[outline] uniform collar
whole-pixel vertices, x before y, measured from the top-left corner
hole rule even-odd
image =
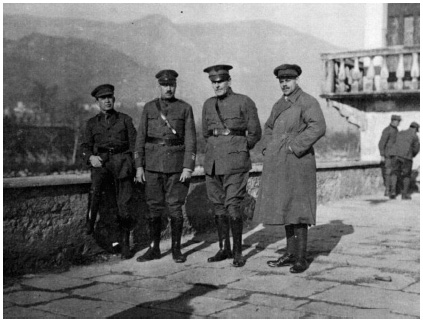
[[[283,98],[287,101],[292,102],[290,103],[295,103],[299,97],[302,93],[302,89],[297,85],[297,86],[293,92],[288,96],[283,95]]]
[[[99,115],[98,113],[98,118],[101,119],[101,118],[106,116],[106,114],[113,116],[113,115],[117,116],[118,114],[118,112],[114,109],[112,110],[111,110],[108,112],[104,112],[100,111]]]

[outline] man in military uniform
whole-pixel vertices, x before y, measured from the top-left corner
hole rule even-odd
[[[215,212],[215,220],[217,227],[220,248],[216,255],[208,259],[209,263],[234,257],[233,266],[238,267],[244,266],[245,260],[242,256],[242,238],[243,220],[240,205],[246,194],[246,187],[251,167],[251,161],[249,152],[261,138],[261,128],[257,113],[257,109],[254,102],[247,96],[233,92],[231,88],[230,65],[214,65],[203,70],[208,74],[216,95],[206,100],[203,107],[202,116],[202,127],[203,135],[206,140],[206,149],[204,165],[204,170],[206,174],[206,185],[209,200],[214,204]],[[232,231],[233,241],[233,254],[231,250],[229,235],[229,227]]]
[[[129,245],[129,241],[131,218],[129,211],[129,203],[132,195],[133,187],[133,180],[134,172],[132,154],[134,150],[136,136],[136,132],[131,117],[114,109],[115,98],[114,95],[114,86],[109,84],[105,84],[97,87],[91,92],[100,108],[100,113],[88,120],[84,134],[84,138],[81,146],[85,162],[91,166],[91,177],[92,183],[90,193],[91,202],[89,219],[87,223],[87,235],[93,232],[96,219],[100,204],[102,184],[109,178],[113,178],[117,196],[117,203],[119,211],[118,218],[120,227],[122,251],[122,258],[127,259],[131,257]]]
[[[412,122],[408,130],[400,131],[397,136],[396,141],[391,150],[392,160],[392,172],[390,182],[390,188],[389,195],[390,199],[395,199],[396,195],[396,186],[398,178],[402,176],[403,182],[402,199],[412,199],[409,190],[413,158],[419,153],[420,147],[419,139],[417,133],[419,130],[419,124],[415,122]]]
[[[287,243],[286,252],[277,259],[266,262],[271,267],[279,267],[290,266],[290,273],[300,273],[306,270],[308,266],[306,255],[307,246],[308,226],[316,224],[316,201],[317,197],[316,188],[316,163],[313,145],[325,134],[326,128],[325,120],[318,101],[299,87],[298,82],[302,69],[297,64],[284,64],[274,69],[274,74],[279,82],[283,95],[274,105],[269,118],[266,122],[264,128],[264,161],[261,184],[255,210],[256,221],[271,225],[284,225]]]
[[[391,151],[392,147],[395,143],[398,132],[398,127],[401,120],[401,116],[397,115],[391,115],[391,122],[389,126],[384,129],[378,145],[380,153],[382,166],[382,174],[385,187],[385,196],[389,196],[389,189],[390,185],[389,182],[392,170],[392,160]]]
[[[191,175],[195,165],[196,149],[196,133],[192,107],[182,100],[175,98],[177,72],[173,70],[162,70],[156,76],[161,95],[159,98],[147,103],[142,114],[135,146],[136,180],[146,184],[146,198],[150,212],[148,218],[150,241],[150,246],[145,254],[136,259],[140,262],[159,259],[161,255],[159,244],[161,232],[161,217],[167,203],[168,206],[171,224],[172,252],[173,260],[178,263],[185,262],[186,258],[181,252],[181,238],[183,226],[183,218],[182,207],[187,196]]]

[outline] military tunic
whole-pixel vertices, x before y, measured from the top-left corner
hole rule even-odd
[[[174,98],[169,100],[156,99],[147,103],[144,107],[142,114],[136,141],[135,152],[135,163],[137,168],[142,166],[145,170],[146,182],[146,197],[150,212],[150,216],[155,217],[161,216],[167,202],[169,209],[170,217],[182,217],[182,208],[188,192],[189,181],[182,182],[178,181],[184,168],[193,170],[195,166],[196,148],[196,133],[192,107],[182,100]],[[150,138],[171,142],[179,139],[181,144],[171,145],[161,144],[148,142]],[[161,117],[156,103],[160,104],[161,109],[170,124],[177,134],[174,134]]]
[[[251,168],[251,161],[249,152],[261,138],[261,128],[257,113],[257,109],[254,102],[247,96],[235,93],[229,88],[227,94],[223,98],[213,97],[209,98],[204,104],[202,114],[202,127],[203,135],[206,141],[204,168],[206,175],[206,182],[208,197],[215,204],[216,215],[226,215],[225,208],[230,210],[231,206],[238,207],[245,196],[248,177],[248,173]],[[221,130],[225,129],[220,119],[216,110],[217,103],[222,116],[227,127],[231,130],[242,131],[247,134],[243,136],[235,135],[221,135],[215,136],[210,132],[216,129]],[[231,215],[235,216],[236,211]]]
[[[90,156],[94,155],[102,157],[102,167],[91,167],[91,173],[92,185],[91,189],[92,197],[92,204],[97,205],[100,199],[101,185],[108,176],[112,176],[116,185],[117,195],[117,202],[119,210],[119,215],[124,218],[129,218],[129,204],[132,194],[132,184],[134,172],[132,154],[134,150],[136,135],[136,131],[131,117],[126,114],[113,110],[108,113],[100,113],[88,120],[85,130],[83,141],[81,145],[84,160],[88,165]]]
[[[287,97],[284,96],[276,102],[272,109],[271,114],[265,125],[264,135],[265,157],[260,188],[255,210],[256,221],[268,224],[316,224],[316,164],[313,146],[325,133],[326,127],[324,116],[317,100],[297,87],[292,94]],[[293,152],[288,149],[290,145]]]

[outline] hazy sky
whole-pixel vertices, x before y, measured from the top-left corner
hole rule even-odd
[[[124,4],[102,3],[81,4],[71,3],[66,4],[30,3],[23,3],[19,4],[3,4],[3,14],[26,14],[44,17],[81,18],[95,20],[121,22],[136,20],[150,14],[160,14],[165,16],[175,23],[220,22],[260,19],[268,20],[285,25],[328,41],[340,47],[351,49],[362,48],[364,41],[365,9],[363,4],[332,3],[320,4],[298,4],[276,3],[259,4],[245,3],[210,3],[206,4],[182,3],[128,3]],[[346,12],[341,16],[339,12]]]

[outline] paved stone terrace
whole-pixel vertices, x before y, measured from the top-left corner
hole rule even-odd
[[[169,241],[162,242],[163,259],[138,264],[134,258],[122,262],[117,256],[105,263],[74,268],[62,274],[26,275],[14,284],[7,284],[3,291],[3,318],[251,318],[420,318],[419,245],[419,195],[414,193],[412,201],[390,200],[380,196],[367,196],[330,203],[318,206],[318,225],[310,229],[308,242],[310,267],[305,273],[294,275],[289,273],[289,267],[275,269],[267,266],[265,261],[278,257],[285,246],[284,229],[250,225],[244,228],[244,254],[248,260],[244,268],[233,268],[230,260],[217,263],[207,263],[206,258],[218,251],[215,235],[185,236],[183,252],[188,254],[188,262],[181,264],[174,263],[169,252]]]

